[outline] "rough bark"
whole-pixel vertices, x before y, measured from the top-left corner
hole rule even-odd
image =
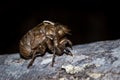
[[[21,58],[20,59],[19,53],[14,54],[10,54],[0,55],[0,80],[120,80],[120,40],[113,40],[109,41],[102,41],[86,44],[81,45],[77,45],[73,46],[73,50],[70,51],[73,53],[73,57],[72,57],[68,55],[57,56],[55,59],[55,62],[54,67],[51,67],[52,54],[46,53],[46,55],[42,57],[37,57],[37,58],[32,66],[28,69],[27,70],[27,66],[30,61],[31,60],[25,60]]]

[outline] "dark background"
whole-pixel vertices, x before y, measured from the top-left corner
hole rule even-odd
[[[18,44],[20,39],[24,34],[24,33],[38,24],[44,20],[49,20],[54,22],[58,22],[62,24],[68,25],[71,30],[72,35],[70,36],[69,37],[73,43],[73,45],[80,44],[84,44],[98,41],[109,40],[119,39],[120,38],[119,19],[118,6],[112,2],[111,3],[107,2],[99,1],[100,2],[91,1],[87,2],[87,1],[74,2],[70,3],[70,1],[68,2],[59,2],[59,1],[55,3],[49,2],[24,2],[11,1],[7,1],[5,2],[1,2],[0,5],[0,54],[8,53],[12,53],[19,52]]]

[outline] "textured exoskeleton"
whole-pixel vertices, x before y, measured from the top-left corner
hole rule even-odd
[[[29,69],[30,65],[31,67],[35,59],[38,55],[44,55],[47,51],[47,50],[51,51],[52,54],[53,52],[52,67],[53,65],[55,61],[55,59],[54,61],[56,55],[60,55],[59,56],[65,53],[65,54],[73,56],[72,55],[72,54],[68,48],[68,47],[72,48],[72,43],[68,38],[67,40],[66,35],[67,33],[68,35],[70,30],[65,26],[57,23],[54,23],[50,21],[43,21],[43,22],[39,24],[32,29],[30,30],[21,38],[19,46],[20,48],[20,54],[25,58],[32,58],[32,59],[29,64],[28,67]]]

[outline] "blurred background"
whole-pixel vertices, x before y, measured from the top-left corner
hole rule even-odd
[[[0,54],[10,53],[14,53],[19,52],[19,46],[18,48],[19,41],[21,38],[27,31],[43,21],[44,20],[49,20],[54,22],[58,22],[62,24],[67,25],[72,31],[71,30],[72,35],[68,37],[70,38],[70,39],[73,43],[73,45],[90,43],[93,42],[107,40],[111,40],[120,39],[120,34],[119,23],[119,15],[116,5],[113,8],[113,5],[107,2],[100,1],[98,2],[93,1],[85,2],[87,1],[73,2],[54,2],[56,3],[48,2],[23,2],[11,1],[7,1],[5,2],[1,2],[0,5]]]

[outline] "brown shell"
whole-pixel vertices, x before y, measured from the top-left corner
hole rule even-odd
[[[70,46],[72,45],[71,41],[66,38],[63,37],[67,34],[69,34],[69,30],[70,31],[66,26],[54,23],[50,21],[43,21],[43,22],[39,24],[32,29],[30,30],[21,38],[19,46],[20,47],[19,51],[20,49],[20,54],[25,58],[31,58],[31,56],[34,60],[34,55],[35,57],[36,53],[42,54],[41,55],[45,54],[46,50],[47,49],[49,49],[53,54],[55,49],[55,54],[57,55],[61,55],[64,51],[65,48],[66,50],[66,46],[67,42]],[[33,61],[31,61],[30,65],[31,65]]]

